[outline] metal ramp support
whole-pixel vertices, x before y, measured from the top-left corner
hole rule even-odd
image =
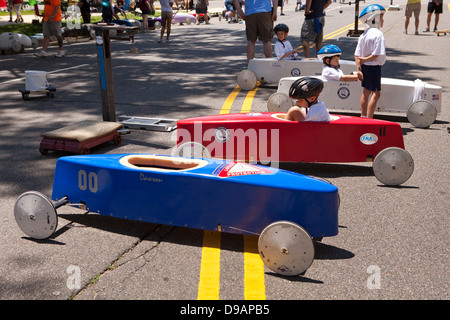
[[[163,131],[167,132],[175,130],[177,126],[177,119],[168,119],[152,118],[142,117],[122,116],[118,117],[120,123],[126,128],[135,129],[148,130],[159,131]]]

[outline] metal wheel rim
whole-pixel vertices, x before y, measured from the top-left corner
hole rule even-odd
[[[265,265],[274,272],[282,275],[291,276],[302,274],[310,267],[314,259],[315,250],[312,238],[306,230],[300,226],[292,222],[286,221],[278,221],[267,226],[260,235],[258,241],[258,251]]]
[[[406,150],[396,147],[390,147],[392,148],[387,148],[378,153],[373,162],[373,168],[374,174],[379,181],[384,184],[393,186],[402,184],[408,180],[414,171],[414,162],[412,157]]]
[[[56,210],[52,202],[44,195],[35,191],[30,191],[22,194],[16,201],[14,208],[14,214],[17,224],[24,233],[33,238],[38,239],[45,239],[51,236],[55,231],[57,227],[58,221]]]
[[[426,100],[417,100],[411,104],[408,110],[407,114],[407,118],[410,123],[416,127],[423,128],[429,127],[436,120],[437,116],[437,111],[433,104]]]
[[[257,78],[255,74],[251,71],[247,69],[242,71],[238,74],[237,80],[239,87],[243,90],[247,90],[247,91],[251,90],[255,88],[257,83]]]
[[[288,96],[282,93],[273,93],[269,98],[267,103],[267,107],[269,112],[286,112],[293,106],[292,101]]]
[[[211,158],[211,155],[207,148],[201,144],[197,142],[186,142],[179,146],[175,151],[174,156],[182,157],[187,158]]]

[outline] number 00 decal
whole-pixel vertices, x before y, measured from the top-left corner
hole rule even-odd
[[[98,178],[96,173],[91,171],[88,175],[84,170],[79,170],[78,175],[78,185],[80,190],[84,191],[88,189],[89,189],[90,192],[95,193],[98,191]]]

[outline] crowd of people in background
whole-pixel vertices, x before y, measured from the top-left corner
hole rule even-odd
[[[274,25],[278,18],[278,8],[280,8],[280,16],[285,15],[284,8],[289,0],[223,0],[223,14],[230,23],[235,23],[240,20],[245,20],[246,44],[246,53],[248,61],[255,57],[255,49],[257,40],[262,41],[264,57],[272,57],[272,44],[275,33],[278,39],[275,43],[275,51],[279,59],[286,59],[299,58],[300,51],[294,50],[287,38],[289,27],[279,23],[274,32]],[[310,58],[310,45],[315,43],[315,51],[319,52],[323,46],[322,44],[326,17],[325,10],[334,0],[296,0],[295,7],[295,12],[305,11],[300,31],[300,40],[305,58]],[[155,0],[79,0],[77,4],[79,8],[84,23],[91,23],[91,11],[94,6],[100,6],[103,22],[112,22],[113,18],[117,19],[120,12],[124,13],[124,8],[131,11],[139,9],[143,19],[143,32],[149,31],[148,17],[155,14]],[[195,10],[196,16],[196,23],[200,24],[200,17],[209,25],[208,8],[209,0],[158,0],[156,5],[161,9],[161,26],[159,43],[163,42],[164,34],[166,38],[165,43],[170,42],[171,26],[175,7],[177,11],[181,8]],[[35,55],[45,56],[48,43],[48,36],[53,35],[58,38],[59,50],[57,57],[64,56],[60,31],[61,17],[61,0],[45,0],[43,22],[44,48]],[[411,20],[414,15],[414,35],[419,34],[419,18],[422,4],[420,0],[405,0],[404,35],[408,34],[408,28]],[[428,0],[427,10],[426,29],[422,32],[430,32],[433,13],[434,17],[433,32],[438,29],[439,18],[443,11],[443,0]],[[13,12],[17,13],[15,23],[23,22],[21,11],[23,0],[7,0],[7,4],[10,15],[10,22],[13,22]],[[368,62],[360,64],[362,68]],[[382,22],[378,29],[382,27]]]

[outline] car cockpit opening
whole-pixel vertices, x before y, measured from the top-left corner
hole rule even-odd
[[[207,161],[200,159],[183,158],[179,157],[174,157],[151,155],[130,155],[124,157],[120,159],[120,163],[125,166],[136,169],[152,170],[161,171],[177,171],[190,170],[202,167],[206,165]]]

